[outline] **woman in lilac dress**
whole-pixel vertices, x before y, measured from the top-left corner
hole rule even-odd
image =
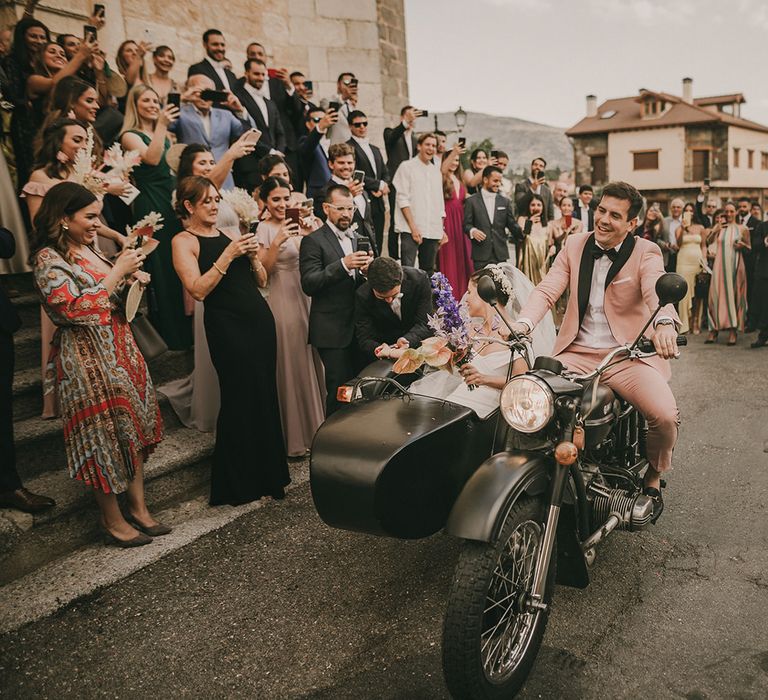
[[[448,278],[457,300],[461,300],[467,289],[467,281],[474,270],[471,258],[471,243],[463,231],[464,201],[466,197],[466,190],[458,176],[460,161],[459,149],[455,148],[446,154],[442,165],[444,198],[445,202],[444,234],[438,254],[439,269]]]
[[[278,177],[268,177],[260,187],[260,197],[269,216],[259,224],[256,235],[261,245],[259,256],[269,276],[269,292],[267,301],[275,320],[277,343],[277,387],[287,456],[303,456],[310,448],[314,435],[324,418],[324,373],[315,349],[307,343],[310,301],[301,288],[299,269],[299,250],[302,238],[318,226],[319,221],[302,220],[301,225],[293,224],[286,218],[286,209],[291,206],[292,192],[289,181]]]

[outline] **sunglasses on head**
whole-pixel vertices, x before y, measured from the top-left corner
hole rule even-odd
[[[351,125],[354,127],[366,127],[368,126],[368,122],[366,121],[362,121],[360,122],[356,122]]]

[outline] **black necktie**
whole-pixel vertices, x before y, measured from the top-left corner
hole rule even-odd
[[[604,249],[595,244],[593,248],[592,255],[595,260],[599,260],[604,254],[613,262],[616,258],[619,252],[614,249]]]

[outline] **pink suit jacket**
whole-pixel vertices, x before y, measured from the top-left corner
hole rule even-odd
[[[655,243],[634,236],[630,233],[622,244],[617,258],[612,264],[606,280],[604,308],[609,326],[619,344],[631,343],[635,339],[650,315],[659,306],[654,284],[664,272],[661,250]],[[593,268],[594,260],[586,246],[593,237],[593,233],[579,233],[571,235],[548,273],[531,294],[527,302],[520,312],[518,317],[528,319],[536,325],[553,306],[567,288],[571,290],[568,305],[552,353],[557,355],[568,349],[577,336],[589,296],[591,277],[587,271]],[[643,361],[659,370],[666,379],[671,373],[668,361],[655,356]],[[673,305],[666,305],[658,315],[671,318],[680,323]],[[652,332],[652,325],[646,335]]]

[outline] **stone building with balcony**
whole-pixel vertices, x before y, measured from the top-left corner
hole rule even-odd
[[[595,95],[587,96],[587,116],[565,132],[573,146],[576,185],[591,184],[597,188],[611,180],[622,180],[632,183],[651,201],[658,201],[665,211],[670,199],[676,196],[692,201],[705,179],[709,178],[713,189],[723,200],[745,196],[764,204],[768,198],[768,127],[741,117],[741,107],[745,100],[742,94],[694,98],[692,79],[684,78],[681,96],[643,89],[635,96],[607,100],[598,106]]]

